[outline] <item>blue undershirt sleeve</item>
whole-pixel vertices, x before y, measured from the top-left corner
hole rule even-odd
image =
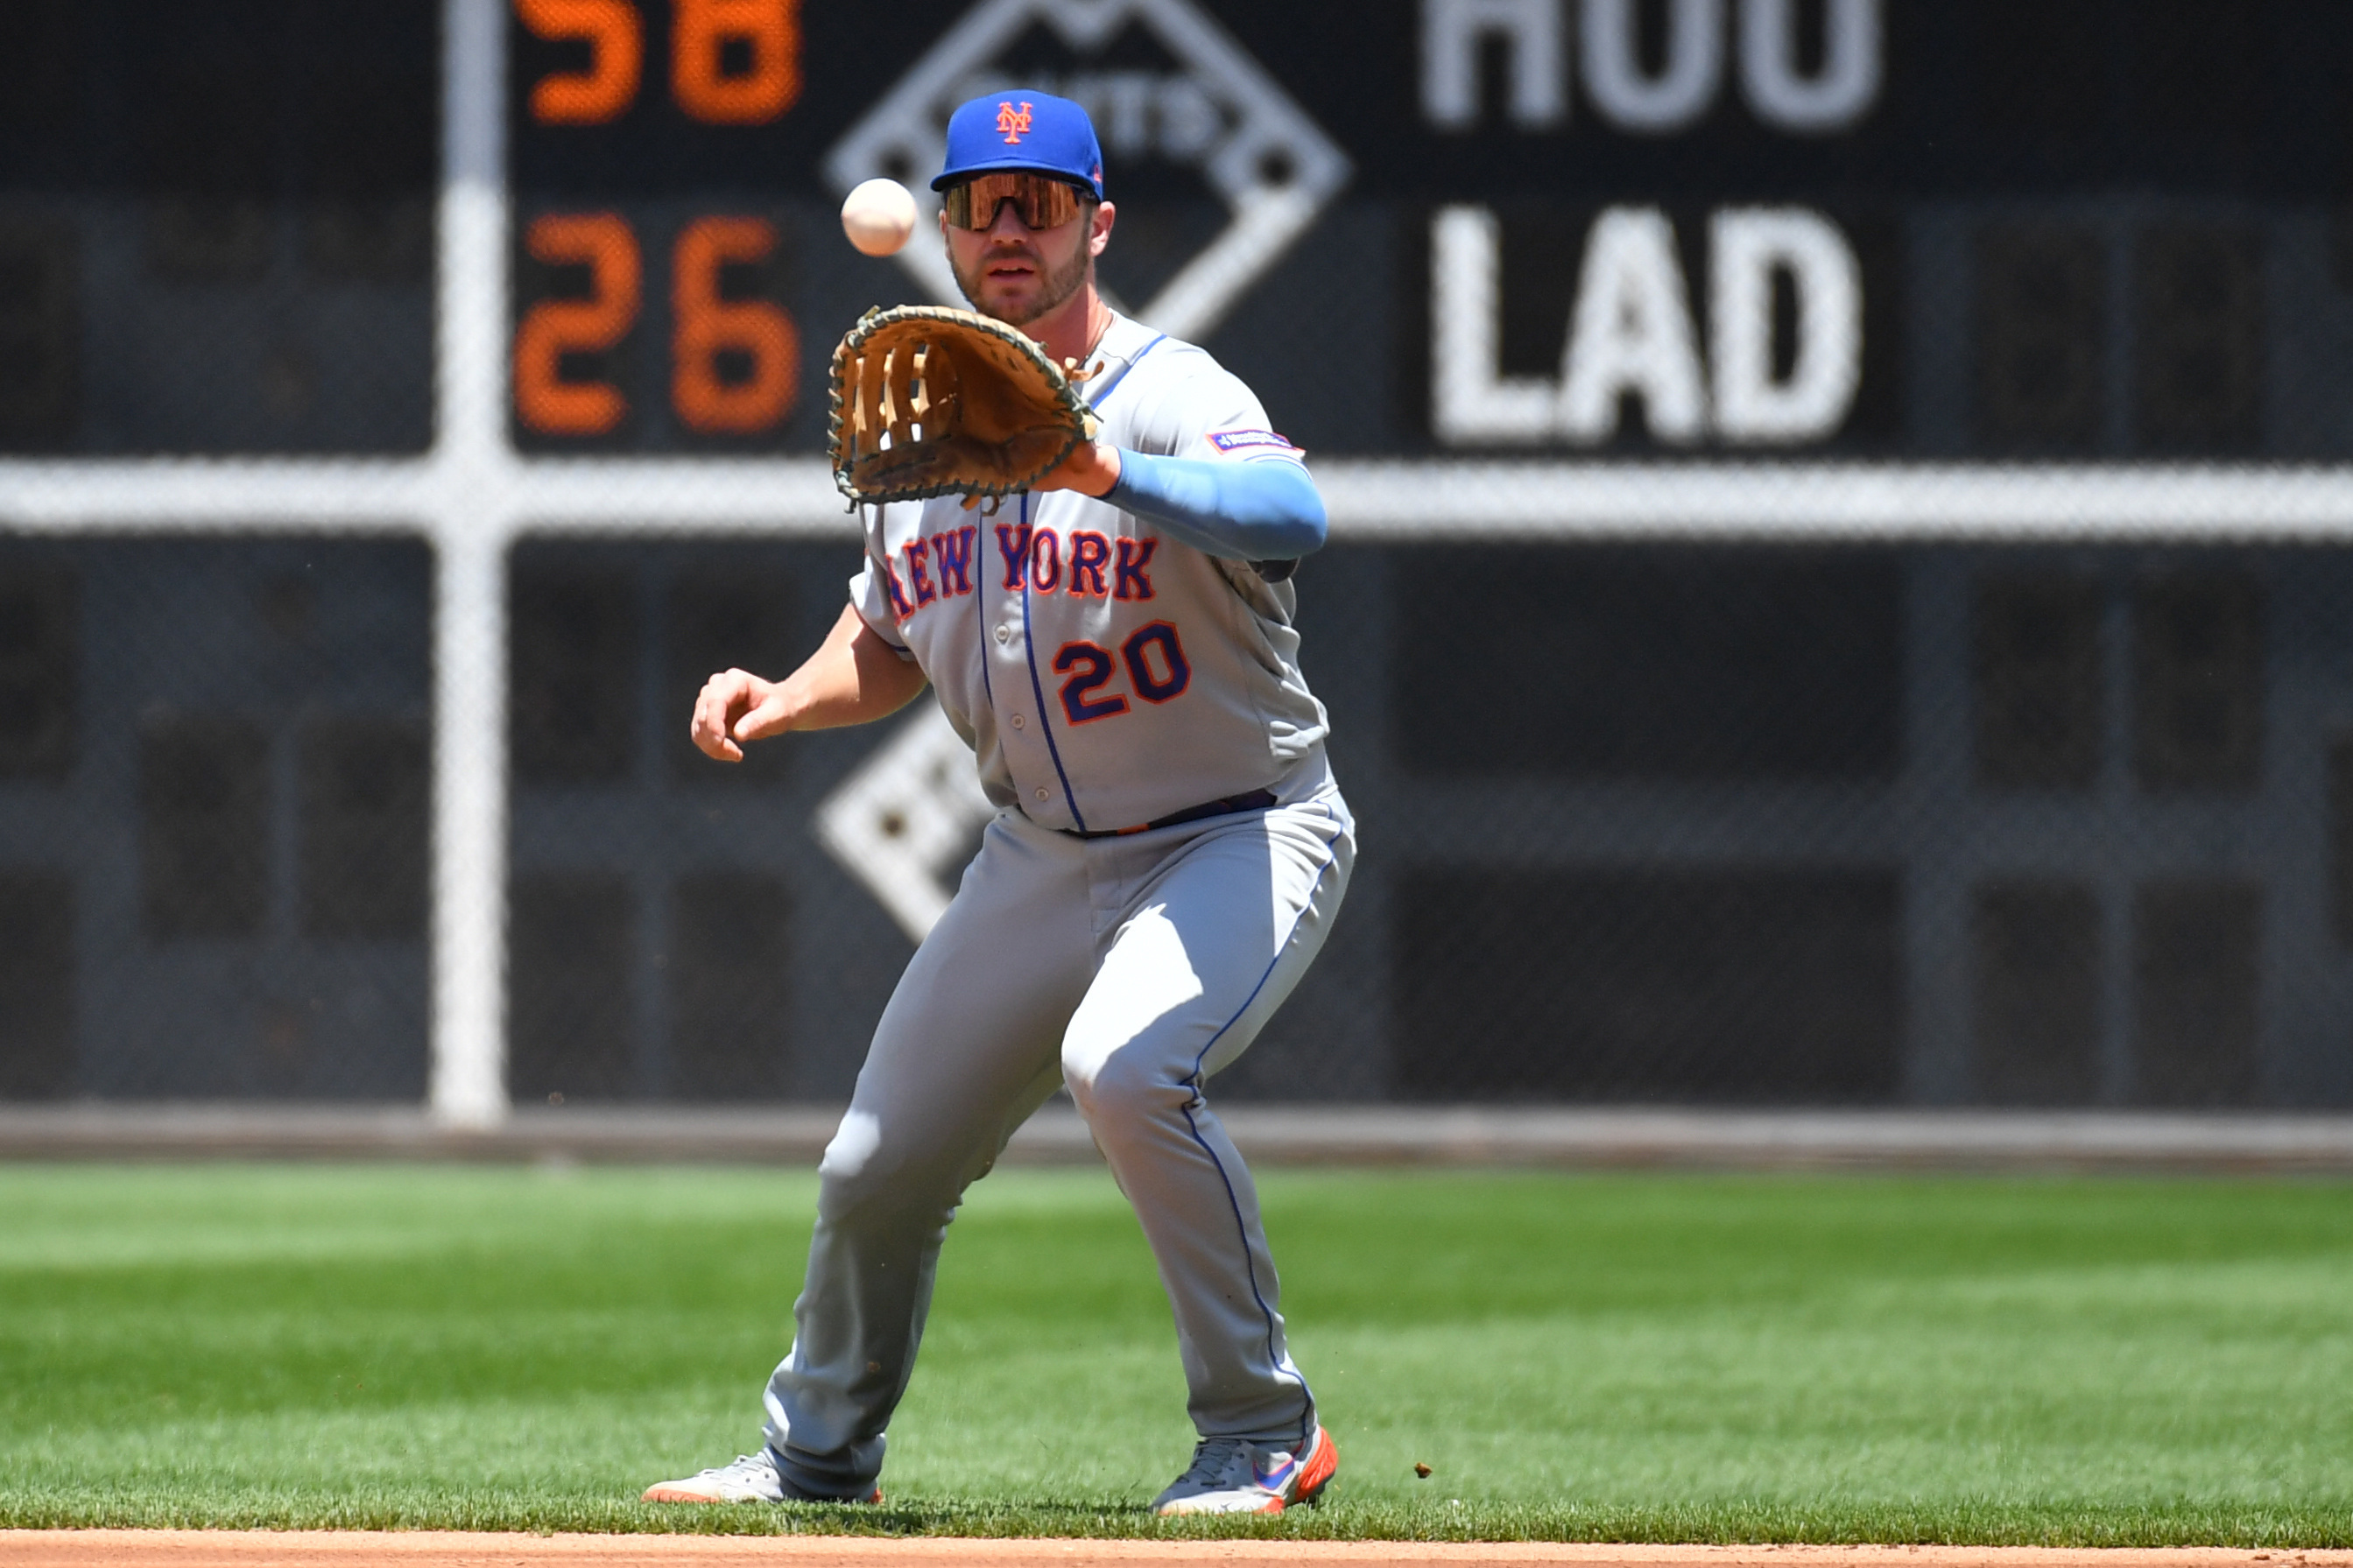
[[[1103,500],[1160,525],[1184,542],[1215,555],[1248,561],[1293,560],[1317,551],[1326,540],[1326,510],[1310,475],[1293,461],[1218,461],[1145,455],[1122,448],[1120,479]]]

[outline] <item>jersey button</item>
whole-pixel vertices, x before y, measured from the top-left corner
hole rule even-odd
[[[1049,800],[1049,792],[1043,787],[1035,790],[1035,798],[1041,803]]]
[[[996,637],[1000,646],[1008,644],[1011,637],[1011,629],[1009,626],[1000,625],[996,631]]]
[[[1022,731],[1026,726],[1026,718],[1019,714],[1015,714],[1010,717],[1009,722],[1012,728],[1017,731]]]

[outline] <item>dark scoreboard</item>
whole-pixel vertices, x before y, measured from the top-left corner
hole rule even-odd
[[[925,291],[899,263],[857,258],[839,235],[839,162],[887,120],[902,149],[960,93],[1028,81],[1093,107],[1122,217],[1104,278],[1124,304],[1146,310],[1245,217],[1236,183],[1280,194],[1314,155],[1300,141],[1243,144],[1253,123],[1304,124],[1344,160],[1345,177],[1271,259],[1216,288],[1197,332],[1258,388],[1293,437],[1321,452],[1849,456],[1931,459],[2334,459],[2353,444],[2353,8],[2337,0],[913,0],[846,7],[776,0],[512,0],[507,23],[513,439],[541,452],[813,452],[822,445],[825,358],[858,310]],[[0,448],[22,452],[416,452],[429,443],[440,5],[434,0],[325,6],[291,0],[9,0],[0,10]],[[866,171],[924,177],[903,155]]]
[[[508,437],[533,455],[800,454],[822,448],[828,353],[860,310],[923,296],[922,269],[854,255],[836,221],[842,186],[871,173],[923,181],[944,110],[962,94],[1033,85],[1092,105],[1122,214],[1103,279],[1124,303],[1200,338],[1317,457],[2337,463],[2353,458],[2353,16],[2348,0],[499,0],[506,31]],[[1352,800],[1383,842],[1306,994],[1229,1083],[1268,1097],[2342,1106],[2353,1089],[2353,551],[2247,544],[1342,542],[1316,559],[1307,629]],[[0,534],[0,1095],[415,1097],[428,1062],[433,556],[417,540],[79,539]],[[0,0],[0,454],[422,454],[433,442],[444,0]],[[691,536],[522,539],[510,558],[511,1088],[517,1097],[841,1096],[901,962],[893,929],[805,828],[874,742],[845,731],[732,771],[694,757],[676,717],[711,668],[785,668],[839,612],[839,543]],[[1505,660],[1578,671],[1574,680],[1494,682]]]
[[[21,453],[418,452],[431,441],[434,200],[438,179],[439,13],[432,0],[323,5],[290,0],[7,0],[0,5],[0,450]]]

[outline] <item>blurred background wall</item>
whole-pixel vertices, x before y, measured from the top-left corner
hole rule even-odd
[[[448,1100],[453,1059],[477,1074],[466,1102],[841,1100],[913,937],[881,885],[955,869],[890,852],[913,810],[968,834],[951,789],[913,780],[859,850],[813,826],[860,769],[925,721],[797,739],[723,770],[684,741],[691,695],[712,668],[788,669],[835,617],[860,545],[822,466],[830,346],[864,308],[938,295],[937,267],[856,256],[833,215],[858,178],[926,178],[946,109],[969,93],[1026,84],[1090,103],[1121,216],[1104,280],[1126,309],[1208,345],[1314,458],[1334,498],[1335,543],[1300,573],[1301,623],[1366,852],[1332,947],[1226,1092],[1276,1100],[2329,1107],[2353,1103],[2353,12],[2329,0],[889,0],[858,8],[769,0],[8,0],[0,26],[0,1100]],[[455,1011],[451,976],[470,963],[502,981]],[[453,593],[457,550],[490,563]]]

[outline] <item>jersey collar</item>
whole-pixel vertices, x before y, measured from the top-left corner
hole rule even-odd
[[[1090,390],[1109,385],[1141,356],[1142,352],[1163,335],[1115,310],[1087,364],[1092,373],[1086,385]]]
[[[1123,381],[1137,362],[1154,348],[1167,340],[1166,335],[1114,311],[1111,322],[1105,329],[1088,364],[1091,374],[1082,387],[1089,407],[1096,407]]]

